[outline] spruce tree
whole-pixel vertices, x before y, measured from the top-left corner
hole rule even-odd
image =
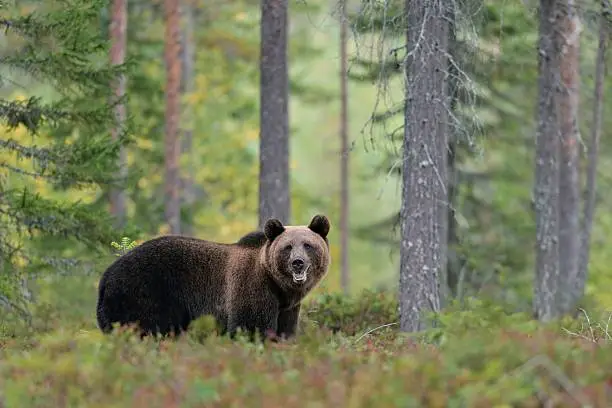
[[[37,272],[63,273],[80,264],[83,255],[102,250],[108,251],[110,243],[121,232],[113,230],[103,193],[111,183],[124,183],[115,179],[119,146],[128,142],[126,125],[117,141],[113,141],[110,133],[115,121],[112,108],[115,103],[109,85],[116,75],[126,70],[127,65],[111,66],[108,57],[108,42],[100,28],[100,17],[107,2],[100,0],[51,0],[32,2],[14,1],[0,1],[0,21],[7,45],[0,52],[0,115],[3,127],[0,131],[0,303],[24,312],[28,309],[23,282],[28,273]],[[95,199],[86,202],[72,198],[71,191],[88,190]]]

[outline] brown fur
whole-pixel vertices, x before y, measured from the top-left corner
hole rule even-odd
[[[326,216],[316,215],[307,226],[283,226],[277,219],[268,220],[263,232],[253,232],[243,236],[237,243],[227,244],[180,236],[164,236],[147,241],[116,260],[104,273],[100,281],[97,311],[98,325],[102,331],[109,332],[115,322],[122,324],[137,323],[143,334],[158,333],[164,334],[179,333],[186,330],[192,320],[204,314],[214,315],[223,331],[233,335],[239,327],[253,335],[257,330],[263,334],[270,330],[276,335],[290,337],[295,334],[301,301],[325,276],[330,262],[329,247],[327,236],[330,226]],[[304,282],[294,282],[293,268],[301,263],[308,271]],[[295,278],[304,278],[297,270]]]

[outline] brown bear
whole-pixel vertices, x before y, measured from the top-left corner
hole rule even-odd
[[[330,262],[329,244],[327,238],[330,227],[329,219],[322,215],[315,215],[308,226],[284,226],[278,219],[268,219],[263,231],[251,232],[232,244],[220,243],[182,236],[162,236],[145,242],[120,257],[107,268],[99,282],[97,309],[98,326],[104,332],[111,332],[113,323],[138,325],[142,335],[153,334],[179,334],[188,328],[190,322],[202,315],[214,315],[222,332],[233,337],[239,327],[253,337],[256,332],[288,338],[295,335],[302,300],[326,275]]]

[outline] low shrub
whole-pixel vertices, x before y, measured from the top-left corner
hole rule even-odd
[[[320,327],[326,328],[334,332],[339,332],[351,336],[361,332],[389,324],[394,325],[399,321],[397,297],[390,292],[365,290],[357,296],[349,297],[339,293],[324,293],[306,302],[302,316],[304,320],[309,321]]]
[[[325,295],[309,300],[305,306],[299,337],[287,342],[252,343],[242,337],[234,341],[218,336],[214,322],[205,316],[194,323],[187,334],[176,339],[139,338],[130,331],[121,329],[110,335],[103,335],[93,325],[88,329],[66,326],[64,321],[56,318],[57,327],[28,333],[28,347],[17,341],[6,341],[0,353],[0,406],[13,407],[115,406],[120,407],[277,407],[331,406],[344,407],[541,407],[609,406],[612,359],[605,318],[594,319],[586,314],[577,319],[543,325],[488,302],[470,300],[462,305],[452,305],[445,311],[433,317],[437,326],[416,336],[402,333],[398,329],[397,305],[393,295],[381,292],[367,292],[351,298],[338,295]]]

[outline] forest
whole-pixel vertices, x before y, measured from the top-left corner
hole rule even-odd
[[[612,254],[607,251],[612,233],[611,188],[612,151],[609,110],[608,42],[612,34],[612,2],[585,0],[0,0],[0,387],[0,407],[612,407],[612,395]],[[302,300],[296,336],[275,341],[225,336],[208,314],[193,320],[185,333],[175,337],[143,336],[124,326],[104,334],[95,319],[101,276],[113,262],[156,236],[178,235],[231,244],[275,218],[287,225],[307,225],[317,213],[330,219],[328,275]]]

